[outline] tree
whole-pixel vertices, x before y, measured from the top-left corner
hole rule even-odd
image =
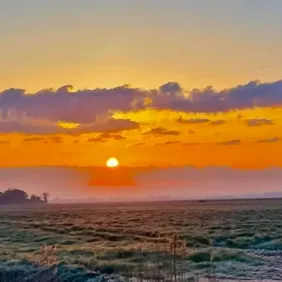
[[[48,198],[50,197],[49,193],[46,192],[42,194],[43,200],[45,203],[48,203]]]
[[[33,203],[41,203],[44,201],[41,199],[42,198],[34,194],[32,194],[30,198],[30,202]]]
[[[49,194],[48,193],[44,193],[41,199],[41,197],[34,194],[33,194],[29,197],[27,193],[25,191],[17,189],[10,189],[3,192],[0,192],[0,204],[8,205],[11,204],[38,204],[47,203],[48,201]]]
[[[27,202],[28,200],[28,194],[24,191],[17,189],[10,189],[8,190],[7,190],[3,193],[2,193],[1,197],[0,202],[6,204],[22,204]]]

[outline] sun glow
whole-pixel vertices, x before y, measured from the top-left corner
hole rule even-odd
[[[119,162],[116,158],[112,157],[113,158],[109,158],[106,163],[106,166],[110,168],[113,168],[118,166],[119,164]]]

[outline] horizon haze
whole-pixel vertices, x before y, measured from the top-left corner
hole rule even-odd
[[[48,192],[55,198],[68,199],[125,199],[132,200],[158,198],[176,199],[180,198],[239,197],[251,195],[280,195],[282,191],[282,59],[282,22],[281,18],[282,2],[278,0],[197,1],[189,0],[162,1],[162,5],[154,5],[153,1],[105,0],[90,1],[17,0],[1,2],[0,17],[0,30],[3,43],[0,48],[1,69],[0,96],[0,191],[10,188],[24,189],[30,193]],[[107,159],[115,157],[114,167],[107,167]]]

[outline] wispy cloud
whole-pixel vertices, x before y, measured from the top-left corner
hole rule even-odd
[[[274,138],[262,139],[255,142],[258,143],[272,143],[276,142],[281,141],[281,138],[276,137],[272,137]]]
[[[211,121],[210,124],[213,125],[221,125],[226,123],[226,121],[224,120],[214,120],[216,121]]]
[[[48,141],[55,143],[57,143],[58,144],[63,142],[63,138],[60,136],[51,136],[49,137],[47,142],[50,142]]]
[[[272,120],[266,119],[249,119],[245,121],[246,125],[250,127],[260,126],[267,125],[274,125],[274,122]]]
[[[30,138],[26,138],[22,141],[25,143],[34,142],[41,142],[45,140],[44,138],[38,137],[31,137]]]
[[[180,117],[180,118],[177,119],[177,122],[183,124],[199,124],[208,123],[211,121],[208,119],[200,118],[185,120],[184,119]]]
[[[237,145],[241,144],[241,140],[239,139],[233,139],[235,140],[230,140],[218,143],[218,145]]]
[[[87,140],[89,142],[107,142],[109,140],[113,140],[120,141],[118,140],[123,140],[126,138],[123,135],[110,133],[104,133],[100,134],[94,137]]]
[[[167,141],[162,143],[158,143],[155,145],[182,145],[184,144],[180,141]]]
[[[138,142],[136,143],[130,144],[126,147],[137,147],[147,144],[144,142]]]
[[[180,132],[175,130],[168,130],[168,129],[161,127],[157,127],[159,128],[154,128],[144,133],[144,135],[149,135],[147,134],[154,135],[180,135]]]

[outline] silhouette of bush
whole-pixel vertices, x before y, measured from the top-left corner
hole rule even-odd
[[[29,197],[27,193],[25,191],[17,189],[9,189],[3,192],[0,192],[0,204],[4,205],[8,205],[15,204],[15,205],[22,204],[27,204],[29,203],[34,204],[43,203],[47,203],[48,196],[47,199],[45,196],[44,200],[39,196],[33,194]]]

